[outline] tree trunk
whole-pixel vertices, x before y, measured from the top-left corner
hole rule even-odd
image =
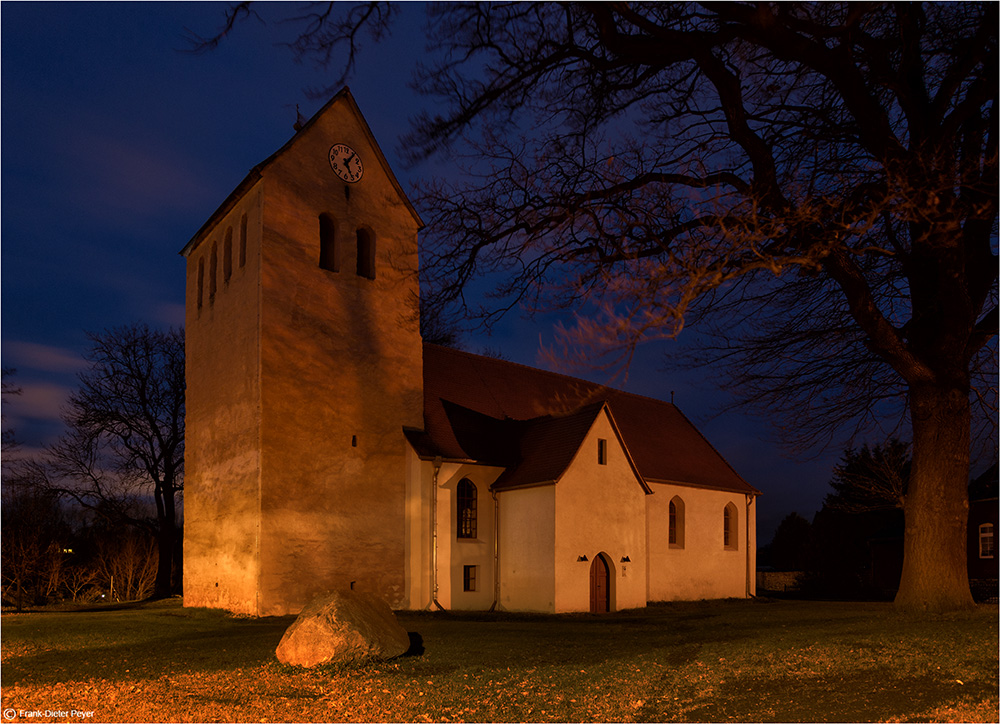
[[[913,432],[913,459],[905,505],[904,559],[899,589],[895,601],[897,607],[913,611],[940,612],[969,608],[974,605],[969,586],[967,567],[968,482],[970,437],[970,411],[968,385],[957,384],[945,386],[926,385],[910,388],[910,408]]]

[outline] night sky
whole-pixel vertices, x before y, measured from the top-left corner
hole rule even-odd
[[[12,427],[28,452],[60,434],[59,409],[73,386],[88,344],[86,333],[141,320],[156,326],[183,325],[184,263],[178,252],[247,172],[292,137],[297,108],[308,119],[327,99],[309,97],[308,90],[329,85],[336,74],[296,63],[290,51],[278,44],[280,29],[251,20],[244,22],[218,50],[203,54],[189,53],[188,30],[206,37],[223,24],[224,3],[81,3],[3,2],[0,6],[0,73],[2,77],[2,238],[2,324],[0,346],[3,367],[18,370],[11,380],[24,394],[4,401],[5,426]],[[796,459],[778,445],[769,421],[718,411],[728,398],[713,389],[711,368],[679,375],[659,371],[674,342],[642,347],[624,388],[668,401],[674,391],[676,403],[747,481],[764,492],[758,508],[758,544],[768,543],[779,520],[794,510],[810,519],[827,492],[831,469],[841,450],[810,451]],[[440,159],[407,169],[402,162],[399,143],[409,117],[434,102],[406,88],[412,68],[425,49],[421,6],[411,4],[389,42],[367,45],[349,86],[402,185],[450,170]],[[488,347],[517,362],[539,366],[538,349],[552,340],[552,317],[531,320],[514,316],[487,338],[465,338],[465,347],[474,353]],[[287,12],[289,5],[263,11]],[[604,383],[601,376],[576,373]]]

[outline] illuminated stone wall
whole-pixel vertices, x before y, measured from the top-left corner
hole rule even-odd
[[[184,605],[221,607],[242,613],[257,613],[260,454],[259,450],[260,422],[259,314],[261,215],[262,194],[259,185],[248,190],[237,205],[203,233],[201,240],[187,259],[186,320],[186,426],[184,520]],[[216,280],[213,286],[211,277],[214,266]]]
[[[197,319],[189,350],[189,411],[187,523],[193,527],[186,537],[185,605],[212,605],[265,615],[295,613],[320,592],[351,586],[380,596],[395,608],[404,605],[404,510],[406,446],[401,428],[422,426],[422,352],[417,319],[417,218],[399,191],[367,127],[349,96],[342,93],[263,166],[255,188],[259,207],[259,259],[254,288],[234,301],[232,315]],[[350,185],[336,176],[328,159],[332,145],[349,144],[364,162],[364,176]],[[332,217],[339,250],[339,271],[320,268],[320,214]],[[375,241],[375,279],[357,274],[357,233],[360,228]],[[206,250],[207,236],[188,255],[189,277],[197,276],[197,256]],[[240,555],[229,556],[235,528]],[[230,580],[235,592],[223,593]]]
[[[276,159],[268,172],[263,235],[261,336],[262,448],[260,614],[295,613],[317,593],[351,586],[378,595],[395,608],[404,603],[404,532],[405,426],[422,426],[422,351],[416,312],[417,221],[395,191],[363,122],[346,103],[332,106],[298,137],[294,146]],[[347,143],[365,162],[364,179],[348,186],[332,172],[327,153],[335,143]],[[339,272],[319,268],[319,215],[332,215],[340,248]],[[376,245],[375,280],[356,274],[356,231],[362,227],[374,235]]]

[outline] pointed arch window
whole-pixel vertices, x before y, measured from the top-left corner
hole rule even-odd
[[[340,262],[339,251],[336,240],[336,227],[334,219],[329,213],[323,213],[319,217],[320,255],[319,264],[320,268],[335,272],[339,271]]]
[[[670,548],[683,549],[685,536],[685,508],[683,500],[679,496],[675,496],[669,503],[668,518],[668,541]]]
[[[357,275],[369,279],[375,279],[375,242],[374,235],[368,229],[357,229]]]
[[[457,538],[477,538],[477,490],[475,485],[465,477],[458,483],[457,490]]]
[[[724,546],[726,550],[738,550],[738,512],[734,504],[730,503],[724,508],[723,517],[723,530]]]

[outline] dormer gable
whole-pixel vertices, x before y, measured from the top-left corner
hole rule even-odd
[[[517,438],[516,462],[508,467],[493,484],[493,489],[499,490],[559,483],[574,461],[592,456],[595,463],[600,465],[598,447],[591,448],[587,440],[594,439],[592,433],[600,420],[607,420],[612,435],[602,440],[607,444],[604,455],[623,456],[636,480],[646,494],[653,493],[638,470],[607,402],[602,401],[585,406],[567,415],[542,417],[518,423],[520,429]]]

